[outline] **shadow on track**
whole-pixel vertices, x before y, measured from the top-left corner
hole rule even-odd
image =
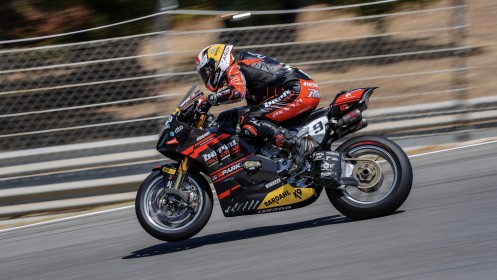
[[[147,257],[173,253],[197,248],[203,246],[253,238],[286,232],[335,224],[352,222],[353,220],[343,216],[337,215],[324,217],[306,221],[288,224],[253,228],[244,230],[238,230],[208,235],[179,242],[167,243],[162,243],[136,251],[127,256],[126,256],[121,259],[130,259]]]

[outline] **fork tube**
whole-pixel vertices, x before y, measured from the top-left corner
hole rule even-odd
[[[177,174],[176,179],[173,186],[174,189],[179,189],[179,187],[183,179],[183,177],[187,170],[189,165],[189,158],[185,156],[182,160],[177,171]]]
[[[182,159],[182,160],[177,171],[177,176],[173,186],[174,189],[179,189],[179,187],[183,179],[184,174],[186,174],[187,170],[188,170],[190,158],[186,156]],[[207,118],[207,114],[201,114],[198,121],[196,125],[197,128],[201,128],[204,124]]]

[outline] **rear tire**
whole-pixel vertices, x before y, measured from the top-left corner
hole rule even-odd
[[[378,157],[375,159],[384,158],[370,169],[377,172],[377,177],[371,176],[370,183],[375,185],[368,185],[367,179],[362,182],[362,188],[348,186],[342,190],[330,188],[326,188],[326,192],[330,201],[337,210],[344,215],[350,218],[359,220],[379,217],[391,214],[395,211],[404,203],[408,196],[412,186],[413,174],[411,165],[409,159],[402,149],[392,141],[382,137],[376,136],[360,136],[349,140],[338,147],[337,151],[344,152],[347,157],[355,158],[369,156]],[[354,168],[355,174],[360,174],[357,167],[361,161],[357,161]]]
[[[158,171],[154,171],[147,177],[138,190],[135,202],[135,210],[138,220],[141,225],[151,236],[164,241],[181,241],[190,238],[199,232],[206,224],[211,216],[213,205],[213,201],[212,192],[207,182],[199,174],[191,173],[186,173],[180,189],[188,193],[193,196],[197,209],[193,212],[191,207],[178,206],[175,202],[181,199],[170,194],[164,195],[163,191],[164,187],[162,174]]]

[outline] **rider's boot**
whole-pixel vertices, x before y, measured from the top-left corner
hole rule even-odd
[[[274,138],[277,146],[280,147],[289,149],[293,160],[293,164],[290,168],[288,172],[290,174],[301,168],[306,159],[315,149],[318,145],[315,141],[305,138],[298,139],[295,135],[284,128],[279,128]]]

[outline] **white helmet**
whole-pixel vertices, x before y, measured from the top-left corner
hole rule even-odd
[[[196,63],[197,71],[200,77],[204,83],[207,89],[213,92],[217,91],[220,85],[220,81],[224,78],[226,73],[226,69],[234,62],[233,49],[233,45],[216,44],[207,47],[201,51],[197,58]]]

